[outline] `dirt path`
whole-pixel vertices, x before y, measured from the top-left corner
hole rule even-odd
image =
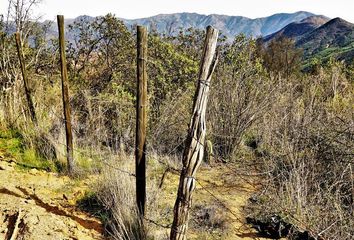
[[[210,174],[200,174],[198,188],[197,186],[197,191],[204,196],[217,203],[223,208],[228,220],[229,225],[230,223],[230,231],[228,235],[228,239],[262,239],[257,234],[246,222],[243,210],[244,206],[246,205],[248,200],[255,191],[255,185],[254,181],[245,182],[245,179],[238,177],[228,169],[224,167],[217,167],[209,170]],[[208,179],[204,177],[208,175]]]
[[[20,170],[17,163],[10,157],[5,159],[0,148],[0,239],[10,240],[12,236],[17,236],[21,239],[45,240],[58,239],[63,240],[76,239],[80,240],[93,239],[103,239],[103,227],[100,221],[79,210],[76,206],[76,201],[82,197],[92,183],[92,179],[76,181],[60,175],[35,169]],[[200,170],[197,176],[198,185],[195,192],[193,206],[196,206],[197,212],[192,213],[191,227],[188,235],[190,239],[218,239],[226,240],[241,239],[245,240],[256,239],[261,239],[253,229],[246,223],[243,209],[249,198],[256,191],[254,181],[236,176],[234,172],[225,166],[208,167],[204,166]],[[168,174],[161,195],[161,209],[171,209],[174,203],[179,177],[175,174]],[[205,210],[211,207],[216,209],[221,218],[207,219],[209,213]],[[213,227],[205,229],[205,221],[215,221],[211,224],[223,225],[215,232]],[[168,238],[169,229],[164,229],[162,233],[163,239]]]
[[[50,173],[33,169],[29,171],[24,171],[17,169],[15,161],[2,159],[0,158],[0,239],[47,240],[63,240],[76,239],[80,240],[103,239],[103,227],[100,221],[77,209],[74,204],[76,199],[80,196],[87,187],[86,182],[74,183],[67,178],[54,173]],[[18,238],[10,238],[17,235]]]
[[[236,175],[234,171],[223,164],[219,166],[209,167],[205,166],[201,167],[197,174],[197,184],[193,199],[193,210],[191,214],[190,226],[188,232],[188,239],[203,240],[215,239],[226,240],[235,240],[268,239],[260,237],[252,227],[246,223],[245,214],[243,210],[247,204],[249,199],[256,190],[256,179],[246,179]],[[160,199],[164,202],[163,206],[173,206],[176,194],[176,189],[179,179],[178,175],[171,173],[167,175],[163,189],[163,194],[166,194]]]
[[[252,227],[246,223],[245,214],[243,210],[247,204],[248,200],[256,190],[256,180],[250,178],[246,179],[236,175],[233,171],[225,166],[216,167],[203,169],[202,170],[199,176],[196,199],[199,195],[201,199],[205,199],[208,201],[214,202],[221,206],[228,220],[227,221],[230,226],[225,239],[241,239],[245,240],[256,239],[266,239],[259,236],[257,232]]]

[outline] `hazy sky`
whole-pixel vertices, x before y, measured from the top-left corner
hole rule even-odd
[[[354,0],[236,0],[142,0],[43,0],[43,2],[37,7],[35,13],[44,15],[44,19],[54,20],[57,14],[63,14],[67,18],[72,18],[83,14],[94,16],[103,15],[110,12],[115,14],[119,17],[128,18],[137,18],[146,17],[163,13],[190,12],[195,12],[203,14],[213,14],[239,15],[252,18],[268,16],[276,13],[285,12],[289,13],[302,10],[325,15],[329,17],[340,17],[346,20],[354,23]],[[0,12],[4,14],[7,7],[7,0],[0,0]]]

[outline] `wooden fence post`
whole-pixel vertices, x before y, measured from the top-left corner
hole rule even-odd
[[[141,26],[137,26],[137,89],[136,112],[136,144],[135,148],[136,168],[136,195],[137,205],[140,213],[143,217],[145,213],[146,197],[146,136],[147,114],[146,110],[147,108],[147,74],[146,69],[147,47],[147,32],[145,27]]]
[[[23,52],[22,48],[22,44],[20,34],[21,33],[17,32],[15,34],[16,46],[19,60],[20,64],[23,81],[26,98],[29,112],[31,117],[32,122],[37,123],[37,120],[34,105],[31,96],[31,92],[28,83],[26,68],[24,60]]]
[[[59,44],[61,68],[62,91],[63,107],[64,112],[64,116],[66,135],[66,143],[67,157],[68,171],[71,176],[74,172],[74,168],[73,149],[73,138],[72,134],[71,115],[70,105],[69,101],[68,84],[67,67],[66,62],[65,49],[64,26],[64,16],[60,15],[57,15],[58,28],[59,32]]]
[[[217,62],[217,59],[213,61],[216,49],[218,35],[218,31],[210,26],[208,26],[204,45],[203,56],[201,60],[198,83],[194,98],[193,108],[193,112],[190,123],[183,156],[183,166],[180,177],[177,197],[174,208],[174,219],[171,229],[170,240],[185,240],[188,226],[189,210],[192,203],[192,194],[196,185],[195,175],[203,159],[206,128],[205,118],[210,81]]]

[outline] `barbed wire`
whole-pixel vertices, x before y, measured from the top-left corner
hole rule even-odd
[[[203,184],[202,184],[200,180],[196,180],[201,189],[215,200],[219,205],[238,221],[242,223],[246,222],[240,218],[238,214],[228,207],[226,203],[212,192]],[[148,162],[152,160],[152,159],[156,161],[165,167],[165,172],[173,174],[180,177],[181,170],[176,168],[169,163],[159,158],[147,158],[147,159]],[[136,178],[136,174],[112,164],[106,160],[102,160],[101,163],[113,170],[118,171],[123,174],[130,177]],[[60,115],[57,111],[45,103],[40,103],[43,104],[52,115],[59,120],[60,123],[65,123],[64,116]],[[144,219],[148,222],[162,228],[170,229],[173,224],[160,224],[161,220],[155,220],[145,217]],[[185,143],[186,136],[173,148],[165,154],[168,156],[174,152],[175,152],[178,147]],[[72,150],[77,153],[82,155],[86,155],[88,153],[84,150],[82,150],[75,148]],[[136,147],[128,146],[128,151],[134,153],[137,148]],[[55,143],[63,146],[67,148],[67,144],[56,140]],[[145,149],[144,153],[149,156],[154,153]],[[77,126],[73,125],[72,128],[76,133],[79,133]],[[36,129],[42,131],[41,127],[38,125],[36,125]],[[62,156],[66,156],[65,152]]]
[[[235,220],[239,221],[240,223],[244,223],[244,220],[240,219],[239,215],[229,208],[225,202],[213,193],[202,184],[200,180],[196,180],[201,189],[209,195],[224,209],[233,216]],[[156,161],[165,167],[165,172],[168,172],[177,176],[179,176],[181,171],[180,169],[177,169],[170,164],[158,158],[154,158],[155,162]],[[135,174],[112,164],[107,161],[103,160],[102,159],[101,163],[108,167],[128,176],[136,178]],[[45,103],[42,104],[47,108],[61,123],[65,123],[64,117],[59,115],[53,108],[49,106]],[[157,221],[146,217],[144,219],[148,222],[162,228],[170,228],[172,224],[165,225],[160,223],[161,219]],[[168,157],[172,153],[182,144],[183,144],[186,138],[184,138],[177,144],[175,148],[171,149],[167,154]],[[86,151],[78,149],[79,148],[74,148],[74,152],[79,154],[86,155],[87,153]],[[134,153],[137,148],[128,146],[128,150]],[[68,146],[66,144],[56,140],[56,143],[66,147]],[[148,156],[152,153],[145,149],[144,153]],[[79,132],[74,125],[73,130],[77,133]],[[234,171],[233,169],[224,164],[229,170]],[[147,158],[147,162],[148,161],[153,158]],[[35,127],[40,129],[39,125]]]
[[[241,223],[243,223],[240,228],[248,224],[244,220],[239,217],[239,215],[229,208],[225,202],[208,189],[207,189],[205,185],[201,183],[201,181],[196,179],[197,184],[201,187],[202,190],[212,197],[215,201],[219,203],[221,207],[234,217],[234,219]],[[177,169],[166,162],[158,158],[154,158],[157,162],[166,167],[166,172],[169,172],[175,175],[180,175],[181,170]],[[101,162],[108,167],[115,170],[127,175],[127,176],[136,178],[136,175],[126,170],[113,165],[103,159]],[[145,217],[144,218],[146,221],[159,227],[169,229],[171,228],[172,224],[163,224],[159,223],[161,220],[155,220]],[[50,107],[46,104],[43,104],[52,112],[55,117],[59,118],[60,122],[65,122],[64,118],[60,116]],[[298,219],[286,209],[282,210],[287,213],[290,217],[304,226],[307,226],[303,222]],[[168,156],[172,153],[182,144],[183,144],[186,138],[184,138],[176,147],[170,150],[167,154]],[[86,151],[74,148],[74,152],[85,155]],[[231,167],[224,163],[224,166],[229,170],[236,173],[236,170],[232,167]],[[56,143],[66,147],[68,146],[66,144],[56,140]],[[129,147],[130,152],[134,152],[136,149],[136,147]],[[145,150],[144,153],[149,156],[152,152]],[[16,119],[17,120],[19,116],[25,113],[23,110]],[[42,130],[37,124],[36,129]],[[148,162],[152,158],[147,158]],[[74,128],[73,129],[75,131],[79,131]],[[308,230],[312,228],[307,227]],[[235,231],[237,229],[232,229]]]
[[[221,207],[231,214],[235,219],[241,223],[244,222],[236,213],[229,208],[225,202],[214,194],[203,185],[200,180],[196,180],[199,185],[201,188],[203,190],[208,194],[221,205]],[[163,161],[157,158],[157,159],[153,158],[162,165],[166,167],[166,171],[177,176],[181,176],[180,175],[181,170],[177,169],[166,162]],[[136,175],[126,170],[113,165],[106,161],[101,161],[101,163],[102,163],[108,167],[115,170],[127,175],[127,176],[136,178]],[[165,225],[158,222],[159,220],[158,221],[150,219],[145,217],[144,219],[149,222],[159,227],[165,228],[169,228],[173,225],[171,224]],[[74,151],[81,154],[86,152],[76,149],[74,149]],[[143,151],[146,155],[150,153],[147,151]],[[60,143],[61,145],[66,146],[66,144],[64,143]],[[137,148],[132,147],[129,149],[133,150]],[[169,152],[172,152],[176,149],[173,149]],[[147,158],[148,160],[151,158]]]

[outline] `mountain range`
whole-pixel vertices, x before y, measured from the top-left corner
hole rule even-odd
[[[204,29],[209,25],[216,27],[231,42],[235,35],[242,33],[249,37],[257,38],[261,37],[266,44],[270,41],[282,37],[286,37],[294,39],[296,46],[304,50],[305,59],[316,57],[320,59],[327,59],[331,56],[349,61],[354,60],[354,24],[348,22],[340,18],[331,19],[325,16],[303,11],[292,13],[280,13],[265,17],[252,19],[248,17],[220,15],[215,14],[207,15],[192,13],[161,14],[147,18],[133,19],[128,19],[120,18],[129,29],[136,25],[144,25],[161,33],[172,34],[176,34],[181,30],[185,30],[189,28]],[[93,21],[97,18],[85,15],[72,19],[65,19],[66,27],[76,21]],[[57,36],[57,29],[56,24],[52,23],[50,36]],[[71,41],[72,34],[67,32],[67,40]]]
[[[126,19],[120,18],[129,28],[138,25],[144,25],[161,33],[172,34],[176,34],[181,30],[185,30],[189,28],[204,29],[209,25],[216,27],[225,36],[231,41],[235,35],[242,33],[249,37],[261,37],[265,43],[281,37],[286,37],[294,39],[296,46],[304,50],[305,59],[316,57],[320,59],[327,59],[332,56],[349,61],[354,60],[354,24],[348,22],[340,18],[331,19],[325,16],[303,11],[292,13],[280,13],[265,17],[252,19],[248,17],[220,15],[215,14],[207,15],[192,13],[161,14],[147,18],[133,19]],[[86,16],[80,16],[74,19],[67,19],[66,24],[68,25],[80,20],[93,21],[96,17]],[[53,31],[57,31],[54,25]],[[66,36],[70,39],[70,33]]]
[[[298,12],[292,13],[280,13],[265,17],[253,19],[241,16],[232,16],[212,14],[210,15],[205,15],[194,13],[186,13],[162,14],[146,18],[130,20],[126,19],[121,19],[126,25],[131,26],[137,24],[155,28],[158,32],[172,33],[172,34],[180,29],[194,28],[201,29],[205,29],[209,24],[220,30],[226,37],[231,38],[238,34],[243,33],[247,36],[257,37],[258,36],[265,36],[274,33],[292,22],[301,21],[301,20],[314,15],[313,13],[302,11]]]
[[[341,60],[345,60],[348,62],[352,62],[354,58],[354,24],[351,23],[339,18],[330,19],[324,16],[312,16],[299,21],[291,23],[278,31],[263,38],[264,43],[266,44],[271,41],[283,37],[292,38],[295,42],[296,47],[303,49],[305,59],[309,60],[315,57],[324,61],[331,57]]]
[[[253,19],[241,16],[237,16],[219,15],[215,14],[207,15],[192,13],[161,14],[154,16],[145,18],[133,19],[118,18],[125,23],[128,28],[137,25],[144,25],[161,33],[174,34],[178,33],[179,30],[185,30],[189,28],[204,29],[209,25],[211,25],[220,30],[223,35],[231,39],[236,35],[242,33],[250,37],[266,36],[280,30],[287,25],[294,22],[300,21],[311,16],[316,16],[312,13],[303,11],[292,13],[280,13],[265,17]],[[69,25],[76,21],[94,21],[95,17],[84,15],[76,18],[65,20],[65,24]],[[52,29],[53,33],[56,32],[56,24],[52,24]]]
[[[296,40],[303,35],[319,27],[324,24],[330,20],[331,19],[325,16],[319,15],[317,16],[311,16],[301,20],[302,21],[296,21],[291,23],[287,25],[283,28],[278,31],[275,32],[264,37],[263,38],[264,42],[268,42],[274,39],[280,38],[281,37],[285,37],[292,38]]]

